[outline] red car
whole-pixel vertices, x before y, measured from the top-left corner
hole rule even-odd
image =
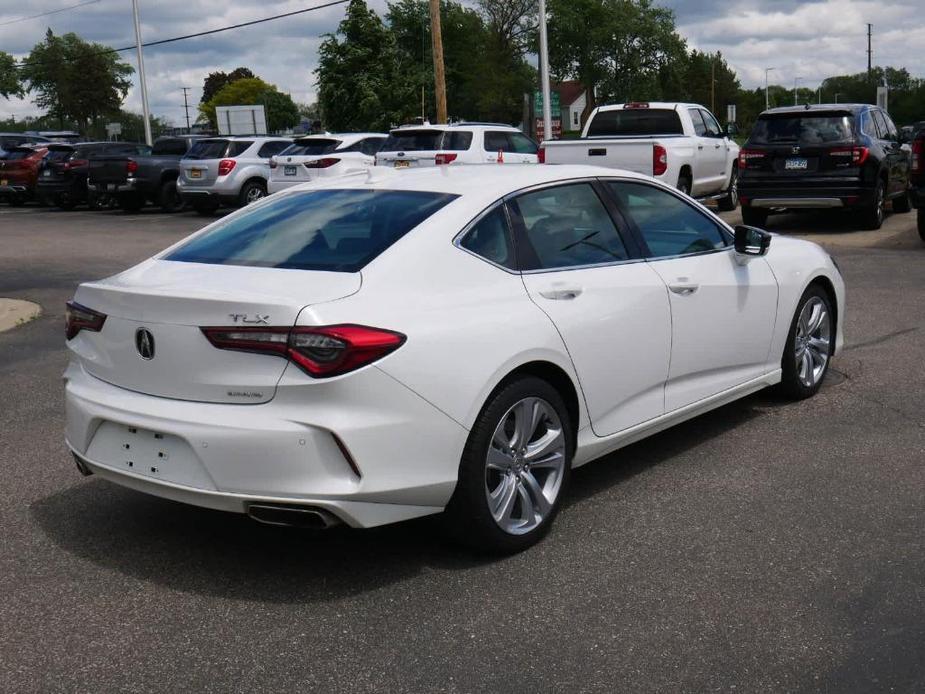
[[[47,151],[47,146],[20,146],[8,150],[4,158],[0,160],[0,200],[5,200],[11,205],[21,205],[34,197],[38,178],[39,167]]]

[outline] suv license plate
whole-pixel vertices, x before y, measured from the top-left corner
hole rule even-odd
[[[394,169],[410,168],[411,162],[407,160],[394,160]]]
[[[295,176],[297,173],[297,166],[284,166],[284,176]]]
[[[785,170],[806,170],[808,167],[808,160],[805,158],[790,158],[785,161]]]
[[[197,179],[202,178],[202,169],[190,169],[189,173],[189,177],[192,179]]]

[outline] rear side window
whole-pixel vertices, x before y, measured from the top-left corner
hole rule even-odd
[[[773,114],[760,116],[753,129],[749,141],[756,144],[795,143],[810,145],[842,142],[852,140],[852,117],[846,113],[811,113]]]
[[[227,154],[223,156],[232,157],[238,157],[251,147],[255,143],[252,141],[231,141],[228,145]]]
[[[608,212],[590,184],[580,183],[546,188],[518,196],[515,201],[516,210],[523,222],[527,245],[523,256],[523,269],[557,269],[615,262],[625,260],[629,257],[623,242]]]
[[[484,150],[490,152],[496,152],[500,150],[504,152],[523,154],[537,154],[538,149],[538,145],[527,137],[519,132],[498,131],[486,131],[485,135]]]
[[[185,140],[181,139],[169,139],[156,141],[151,149],[154,156],[173,156],[182,155],[187,152],[187,144]]]
[[[228,148],[229,140],[202,140],[194,143],[186,154],[186,158],[191,159],[217,159],[225,157],[225,153]]]
[[[290,145],[290,143],[286,141],[273,141],[264,143],[258,151],[257,156],[261,158],[268,158],[280,153]]]
[[[615,195],[625,215],[635,224],[646,243],[652,256],[656,258],[691,254],[725,248],[729,241],[713,221],[677,196],[654,186],[644,184],[615,181],[607,181],[607,185]]]
[[[475,224],[465,236],[460,243],[462,247],[481,257],[508,269],[515,269],[516,265],[508,222],[503,206],[499,205]]]
[[[443,130],[402,130],[392,132],[382,147],[380,152],[436,151],[441,149]]]
[[[22,160],[27,158],[33,154],[33,150],[29,149],[15,149],[8,152],[5,158],[7,160]]]
[[[708,136],[718,136],[722,134],[722,130],[714,116],[708,111],[704,109],[699,109],[704,123],[706,127],[706,132]]]
[[[473,135],[472,131],[447,131],[444,136],[441,149],[448,151],[467,151],[471,146]]]
[[[674,109],[655,109],[641,108],[604,111],[598,112],[591,121],[588,131],[588,137],[684,134],[679,114]]]
[[[358,271],[407,233],[454,199],[455,195],[420,191],[358,190],[329,189],[294,193],[280,196],[231,219],[192,239],[167,256],[167,260],[200,263],[344,272]]]
[[[280,154],[290,156],[314,156],[326,154],[333,152],[341,144],[341,140],[325,138],[298,140],[280,152]]]
[[[375,155],[378,151],[385,138],[367,138],[360,140],[349,146],[336,150],[339,152],[358,152],[370,156]]]

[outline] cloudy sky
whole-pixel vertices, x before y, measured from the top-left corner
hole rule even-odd
[[[655,0],[676,12],[679,31],[693,47],[708,51],[721,50],[747,87],[763,85],[765,66],[775,66],[771,81],[791,86],[798,75],[805,86],[815,86],[827,75],[859,72],[866,68],[866,22],[874,23],[874,64],[905,66],[915,75],[925,76],[925,28],[920,0],[881,0],[877,2],[849,0]],[[344,5],[197,39],[146,49],[145,57],[151,111],[181,125],[183,121],[183,86],[191,87],[190,104],[198,104],[203,78],[210,71],[245,65],[301,102],[314,100],[314,75],[321,35],[334,30],[344,14]],[[50,26],[57,34],[73,30],[86,39],[116,47],[131,45],[134,39],[130,0],[102,0],[39,18],[17,21],[23,17],[74,6],[90,0],[0,0],[0,48],[22,59]],[[325,3],[320,0],[140,0],[143,40],[151,41],[247,21]],[[38,113],[29,100],[5,100],[0,97],[0,117],[28,115]],[[141,111],[139,91],[133,88],[125,104],[131,110]],[[369,0],[375,10],[384,11],[387,0]],[[125,52],[123,57],[135,65],[135,52]]]

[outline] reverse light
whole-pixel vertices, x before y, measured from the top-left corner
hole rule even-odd
[[[439,166],[440,165],[447,165],[451,163],[456,160],[458,155],[455,153],[437,153],[435,156],[435,164]]]
[[[83,330],[94,332],[99,332],[102,328],[107,316],[70,300],[66,305],[66,339],[70,340]]]
[[[218,175],[221,176],[227,175],[235,168],[236,164],[236,160],[232,159],[223,159],[219,161],[218,170]]]
[[[138,169],[138,165],[136,161],[129,159],[126,163],[126,172],[128,175],[132,175],[136,173]]]
[[[299,326],[292,328],[270,327],[202,327],[202,331],[211,344],[217,348],[275,355],[288,359],[310,376],[317,378],[333,377],[358,369],[382,358],[404,344],[406,336],[397,332],[357,325],[341,325],[314,327]]]
[[[665,147],[656,143],[653,147],[653,175],[656,176],[662,175],[666,172],[668,167],[667,152]]]
[[[340,158],[326,158],[328,157],[306,162],[303,164],[305,168],[312,169],[321,169],[328,168],[340,162]]]

